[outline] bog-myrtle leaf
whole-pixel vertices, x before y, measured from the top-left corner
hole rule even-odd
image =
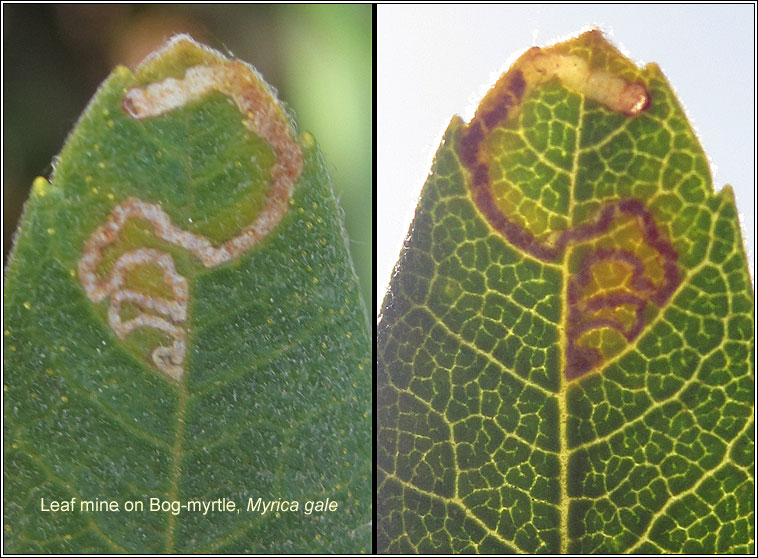
[[[752,553],[754,547],[753,294],[732,192],[728,185],[714,193],[707,160],[669,84],[655,63],[639,69],[594,30],[553,47],[529,49],[486,95],[469,124],[454,117],[438,151],[387,294],[378,331],[378,546],[380,552],[675,553]]]
[[[370,550],[370,349],[367,320],[348,252],[341,218],[319,148],[308,133],[297,134],[292,119],[254,69],[179,35],[133,71],[119,66],[100,88],[67,141],[50,180],[37,178],[23,217],[5,281],[5,432],[4,551],[17,553],[354,552]]]

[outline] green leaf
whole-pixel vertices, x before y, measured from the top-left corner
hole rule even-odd
[[[669,84],[655,63],[639,70],[594,30],[554,47],[529,49],[485,96],[470,124],[454,117],[439,148],[386,297],[378,330],[378,548],[379,552],[586,553],[753,553],[754,374],[753,294],[731,187],[714,194],[707,160]]]
[[[5,551],[14,553],[355,552],[370,550],[370,375],[367,319],[323,157],[309,133],[296,134],[292,120],[254,69],[179,35],[132,72],[119,66],[101,87],[66,142],[50,182],[38,177],[26,207],[5,281],[5,423]],[[119,511],[82,511],[82,501],[114,501]],[[179,510],[151,511],[151,499],[186,506]],[[191,501],[218,502],[214,511],[190,511]],[[55,504],[75,499],[73,511],[44,511]],[[273,503],[265,512],[247,508],[259,500]],[[142,502],[145,509],[130,511],[128,502]]]

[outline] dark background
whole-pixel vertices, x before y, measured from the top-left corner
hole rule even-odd
[[[20,213],[35,176],[51,176],[53,158],[62,148],[66,137],[98,87],[118,63],[134,68],[146,55],[175,33],[187,32],[196,39],[254,65],[295,112],[301,130],[310,130],[325,153],[335,190],[344,210],[351,250],[367,305],[372,301],[372,13],[372,6],[236,5],[127,5],[39,5],[3,4],[4,59],[3,82],[3,241],[4,263],[8,257]]]

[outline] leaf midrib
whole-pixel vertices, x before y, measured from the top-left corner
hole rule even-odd
[[[568,554],[568,545],[569,537],[568,527],[570,504],[568,493],[568,464],[571,450],[568,446],[567,428],[568,424],[568,412],[566,398],[569,383],[565,376],[566,364],[568,300],[568,284],[570,273],[568,265],[571,248],[567,247],[562,256],[563,260],[561,264],[561,321],[559,327],[559,388],[557,396],[558,416],[558,432],[560,447],[558,458],[559,464],[559,470],[560,498],[559,503],[561,554]],[[585,97],[580,94],[572,167],[573,171],[570,175],[567,215],[570,227],[573,222],[574,200],[578,170],[583,122],[585,110]]]
[[[193,354],[190,349],[194,344],[194,330],[192,326],[192,320],[197,278],[214,273],[216,269],[207,269],[201,266],[190,266],[185,277],[190,287],[188,301],[187,316],[184,328],[186,333],[187,349],[185,360],[185,370],[176,386],[178,398],[177,402],[175,435],[171,451],[173,461],[169,489],[167,497],[169,501],[177,501],[179,496],[179,485],[182,474],[182,462],[185,456],[184,440],[186,428],[186,414],[189,400],[208,391],[208,384],[200,386],[200,391],[194,390],[192,394],[189,393],[188,382]],[[191,149],[188,149],[185,161],[185,176],[190,198],[184,209],[189,208],[190,213],[194,213],[195,197],[195,180],[192,167]],[[165,538],[166,553],[171,554],[175,552],[176,539],[176,527],[179,516],[169,513]],[[190,115],[184,111],[182,115],[187,132],[187,141],[190,145],[194,137],[190,129]],[[275,351],[278,354],[290,349],[294,344],[289,344]],[[247,252],[227,263],[233,263],[246,256],[251,252]],[[249,529],[250,524],[244,524],[240,528],[244,530]]]
[[[179,493],[179,483],[181,476],[181,465],[184,455],[185,416],[189,395],[187,385],[188,378],[191,368],[192,352],[190,348],[194,343],[191,317],[193,313],[196,270],[196,266],[190,266],[186,277],[187,283],[190,287],[187,303],[187,312],[185,322],[185,337],[187,341],[184,372],[181,376],[177,387],[178,395],[175,434],[171,452],[173,462],[168,497],[169,502],[177,501]],[[189,189],[190,198],[189,207],[192,214],[195,201],[195,184],[193,184],[192,163],[190,154],[192,150],[188,149],[185,161],[186,185]],[[166,554],[174,554],[176,522],[179,515],[169,513],[166,534]],[[192,135],[189,128],[189,116],[186,111],[182,111],[187,135],[188,143],[192,143]]]

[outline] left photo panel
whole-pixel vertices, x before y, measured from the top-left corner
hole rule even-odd
[[[373,6],[4,5],[3,283],[4,553],[255,554],[355,554],[372,552],[372,340],[366,304],[372,300]]]

